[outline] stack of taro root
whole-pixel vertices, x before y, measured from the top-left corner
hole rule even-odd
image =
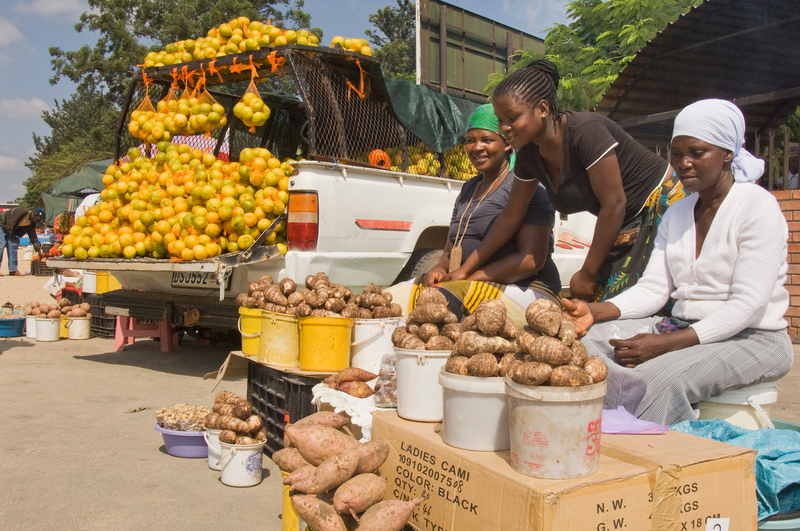
[[[343,317],[365,319],[393,317],[402,315],[402,308],[396,304],[392,304],[391,294],[384,292],[377,286],[373,284],[368,285],[362,294],[355,296],[349,288],[340,284],[332,283],[325,273],[321,272],[306,277],[304,288],[297,290],[297,285],[292,279],[286,278],[275,284],[273,278],[268,275],[262,276],[258,282],[251,283],[248,287],[248,293],[241,293],[236,300],[241,306],[302,317],[308,316],[317,317]]]
[[[47,304],[48,303],[41,304],[36,301],[31,302],[25,313],[39,318],[59,318],[63,315],[69,317],[92,317],[89,312],[91,308],[88,303],[82,303],[73,305],[67,298],[61,298],[57,303]]]
[[[563,318],[560,307],[552,301],[540,299],[530,304],[526,311],[527,326],[518,331],[508,317],[506,307],[498,300],[483,301],[472,315],[461,322],[462,332],[445,367],[446,371],[455,374],[484,377],[507,376],[517,383],[536,386],[576,387],[601,382],[608,376],[608,368],[600,358],[589,358],[586,349],[576,337],[576,332],[573,322]]]
[[[345,418],[332,412],[319,412],[292,424],[286,424],[287,447],[273,454],[272,459],[280,469],[289,474],[284,480],[284,485],[290,485],[291,501],[296,511],[312,531],[346,531],[345,519],[352,516],[358,523],[354,531],[400,531],[421,499],[405,502],[393,500],[382,501],[386,493],[386,479],[376,474],[389,455],[388,443],[376,441],[361,443],[339,430],[348,422]]]
[[[229,444],[250,445],[265,441],[267,432],[260,417],[253,413],[252,405],[246,400],[231,391],[221,391],[216,396],[212,412],[205,418],[205,427],[209,429],[220,429],[219,441]]]
[[[392,335],[392,341],[395,346],[403,349],[424,350],[451,350],[459,339],[461,329],[456,315],[448,310],[446,297],[436,288],[428,287],[421,290],[417,298],[415,308],[409,313],[407,325],[396,328]]]

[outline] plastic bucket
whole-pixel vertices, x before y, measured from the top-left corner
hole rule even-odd
[[[337,372],[348,367],[350,362],[351,331],[354,320],[346,318],[324,317],[302,317],[298,319],[299,333],[299,365],[302,370],[326,372]]]
[[[83,281],[82,290],[84,293],[95,294],[97,293],[97,274],[92,271],[85,271],[83,277]]]
[[[298,515],[292,505],[290,495],[290,485],[283,485],[282,496],[281,531],[300,531],[300,520]],[[282,480],[288,477],[289,473],[284,471],[281,471]]]
[[[260,338],[258,348],[258,362],[281,367],[295,368],[300,366],[300,343],[297,319],[293,316],[273,312],[261,311]]]
[[[68,339],[82,340],[89,339],[91,334],[91,317],[68,317],[66,325],[68,329]]]
[[[66,315],[61,315],[60,320],[59,337],[65,339],[69,338],[69,331],[67,325],[68,319]]]
[[[775,427],[769,418],[770,406],[776,402],[778,397],[778,382],[764,382],[743,388],[725,391],[718,395],[710,397],[705,401],[699,402],[698,407],[700,420],[715,419],[721,419],[740,427],[752,430]]]
[[[242,349],[243,354],[251,356],[257,356],[259,352],[259,339],[261,335],[261,320],[262,310],[255,308],[251,308],[239,307],[239,313],[238,328],[241,335]]]
[[[418,350],[395,348],[397,360],[396,370],[397,380],[397,410],[400,417],[410,420],[428,422],[441,422],[443,417],[443,394],[438,375],[452,351]]]
[[[205,434],[201,431],[182,431],[166,429],[156,423],[154,427],[162,436],[166,452],[170,455],[185,458],[199,458],[207,456],[207,446],[205,440]]]
[[[27,338],[36,339],[36,317],[32,315],[27,315],[25,318],[25,323],[26,336]]]
[[[225,485],[237,487],[246,487],[258,485],[262,479],[262,471],[263,449],[266,441],[250,445],[237,445],[225,443],[220,441],[221,453],[219,464],[221,468],[221,480]]]
[[[4,338],[13,337],[19,337],[23,335],[23,329],[25,325],[25,321],[24,316],[16,318],[0,319],[0,337]]]
[[[570,387],[527,386],[518,384],[506,377],[505,381],[508,400],[511,464],[514,470],[528,476],[551,479],[567,479],[587,476],[597,471],[599,464],[601,425],[603,398],[606,393],[606,382],[574,388]]]
[[[400,317],[381,319],[355,319],[352,336],[350,366],[357,367],[378,375],[382,357],[393,352],[393,345],[391,341],[391,336],[394,330],[399,326]]]
[[[46,342],[58,341],[60,338],[61,318],[36,318],[36,337],[37,341]]]
[[[219,434],[223,430],[206,428],[204,432],[204,438],[208,449],[207,453],[208,465],[212,470],[221,470],[219,463],[221,459],[221,448],[219,438]]]
[[[22,249],[22,260],[26,261],[30,261],[33,259],[34,255],[34,250],[32,247],[28,246]]]
[[[442,368],[439,373],[438,380],[443,389],[443,426],[442,437],[445,443],[458,448],[481,451],[503,451],[510,449],[508,411],[508,403],[505,391],[504,379],[499,377],[487,378],[459,375],[448,373]]]

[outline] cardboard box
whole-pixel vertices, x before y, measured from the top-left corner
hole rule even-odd
[[[418,506],[409,522],[416,530],[435,531],[603,531],[619,529],[630,531],[677,531],[706,530],[707,518],[729,519],[731,531],[757,530],[756,486],[754,472],[755,451],[676,432],[659,435],[602,435],[599,472],[587,477],[567,480],[547,480],[528,477],[514,471],[510,465],[510,452],[474,452],[445,445],[439,434],[441,424],[412,422],[400,419],[394,411],[373,413],[372,439],[388,442],[391,447],[390,455],[380,472],[389,479],[387,498],[404,500],[428,496],[427,500]]]

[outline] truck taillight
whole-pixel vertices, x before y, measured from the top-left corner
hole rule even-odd
[[[318,199],[316,193],[308,192],[292,192],[289,196],[287,227],[287,246],[289,250],[306,251],[312,251],[316,250],[318,234]]]

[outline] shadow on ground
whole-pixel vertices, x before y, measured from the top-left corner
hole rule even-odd
[[[230,352],[237,349],[237,345],[229,344],[220,344],[213,346],[203,346],[197,341],[187,338],[170,353],[164,353],[160,351],[160,342],[152,340],[138,340],[132,345],[127,345],[123,351],[86,355],[75,355],[74,359],[114,365],[137,367],[158,372],[196,377],[201,377],[210,372],[218,370]],[[113,348],[113,344],[109,342],[109,348]]]
[[[31,342],[18,338],[6,338],[4,339],[0,339],[0,354],[1,356],[4,352],[17,347],[31,347],[36,345],[36,343]]]

